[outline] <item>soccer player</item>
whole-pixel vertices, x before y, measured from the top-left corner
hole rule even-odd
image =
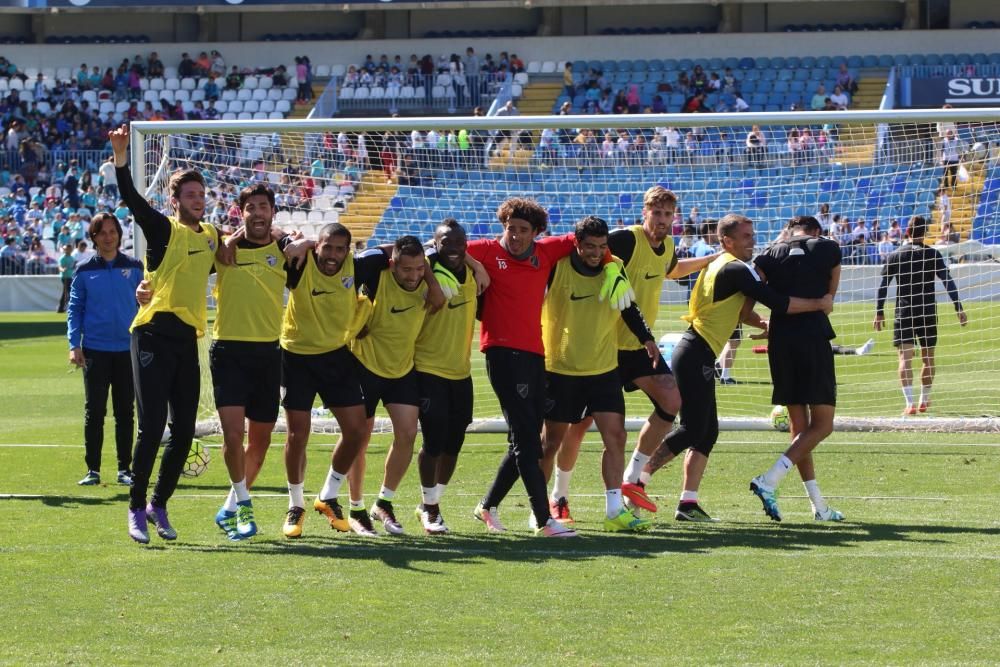
[[[876,315],[873,324],[875,330],[880,331],[884,324],[884,305],[889,284],[893,279],[897,281],[893,344],[898,350],[899,364],[898,371],[905,402],[904,416],[925,412],[930,408],[932,386],[935,370],[934,352],[937,340],[937,310],[934,283],[936,277],[943,283],[954,306],[960,325],[966,326],[968,319],[959,298],[958,290],[940,253],[935,249],[924,245],[927,223],[923,216],[912,216],[907,229],[908,241],[891,254],[883,267],[877,296]],[[919,406],[914,406],[912,362],[915,344],[919,345],[922,364]]]
[[[574,235],[535,239],[547,227],[548,213],[534,201],[522,198],[510,198],[501,204],[496,214],[504,230],[499,240],[485,239],[469,241],[466,253],[483,263],[491,281],[489,289],[484,293],[481,320],[480,349],[485,353],[487,373],[509,426],[508,437],[509,447],[490,489],[473,513],[492,533],[506,530],[500,521],[497,508],[520,476],[525,485],[538,528],[535,534],[548,537],[571,537],[577,534],[552,518],[546,496],[545,481],[539,462],[542,452],[540,435],[545,409],[545,375],[544,350],[541,333],[541,310],[548,278],[555,262],[574,251]],[[605,279],[599,298],[620,309],[629,305],[630,285],[617,264],[611,261],[604,267]]]
[[[215,289],[217,308],[210,359],[216,405],[223,433],[223,454],[233,486],[214,521],[231,540],[247,539],[257,533],[257,529],[249,490],[258,474],[269,448],[280,401],[281,355],[278,343],[281,334],[284,294],[288,276],[283,251],[290,239],[275,241],[272,237],[272,222],[275,210],[275,193],[263,183],[243,188],[237,200],[244,224],[240,231],[226,242],[237,247],[235,262],[230,265],[219,263]],[[244,450],[245,430],[248,444]]]
[[[644,467],[644,472],[650,476],[667,462],[686,450],[682,501],[696,504],[700,521],[714,521],[698,504],[698,490],[718,434],[718,423],[714,363],[739,320],[758,328],[766,328],[766,323],[753,312],[751,299],[762,303],[778,315],[832,310],[832,296],[813,299],[783,296],[765,285],[748,263],[752,256],[755,240],[753,221],[742,215],[728,214],[718,222],[718,235],[723,251],[699,276],[689,303],[689,313],[682,318],[691,325],[674,348],[672,365],[682,400],[680,425],[665,438]]]
[[[205,182],[201,174],[195,170],[178,171],[171,176],[168,187],[175,215],[169,218],[153,208],[136,190],[127,167],[129,135],[128,125],[109,133],[121,195],[147,240],[145,277],[154,293],[151,301],[139,308],[132,325],[131,353],[137,400],[139,429],[133,458],[133,483],[130,494],[127,534],[138,543],[149,543],[146,521],[154,523],[158,535],[164,540],[175,540],[178,534],[169,522],[166,505],[175,489],[193,440],[200,386],[197,340],[207,329],[206,285],[219,245],[219,233],[215,227],[201,222],[205,207]],[[153,494],[147,505],[148,485],[170,409],[171,435],[164,449]]]
[[[92,218],[88,233],[97,250],[97,254],[77,270],[71,285],[67,317],[70,363],[83,370],[85,393],[85,416],[84,427],[86,475],[78,484],[86,486],[99,484],[108,393],[110,387],[115,423],[115,436],[118,468],[117,483],[128,486],[132,484],[131,469],[134,421],[134,388],[131,361],[129,327],[138,309],[134,294],[143,273],[143,264],[119,251],[122,229],[117,217],[101,212]]]
[[[313,504],[314,509],[325,516],[334,530],[347,533],[356,524],[358,532],[371,533],[371,524],[363,511],[346,520],[336,497],[352,465],[367,441],[367,422],[358,362],[350,350],[350,344],[370,313],[371,301],[357,293],[361,283],[389,266],[389,258],[381,247],[352,256],[350,230],[338,223],[329,223],[321,229],[314,247],[310,247],[301,266],[288,266],[289,296],[281,331],[283,402],[288,430],[284,454],[290,503],[282,533],[289,538],[301,537],[305,513],[304,489],[305,453],[311,429],[311,411],[317,394],[336,419],[341,432],[324,485]]]
[[[422,501],[415,512],[427,534],[442,534],[448,531],[440,511],[440,501],[453,474],[473,413],[473,390],[470,353],[475,321],[477,287],[471,270],[466,267],[467,234],[455,219],[447,218],[434,230],[434,251],[429,258],[435,271],[447,270],[455,276],[459,285],[459,292],[450,298],[445,309],[426,317],[415,344],[414,360],[420,403],[419,419],[423,441],[418,456]]]
[[[645,191],[642,224],[612,231],[607,239],[611,253],[625,262],[625,270],[632,279],[638,306],[646,322],[655,324],[659,311],[663,278],[679,279],[701,270],[717,256],[714,252],[695,258],[677,258],[671,233],[678,197],[658,184]],[[625,469],[622,489],[627,504],[655,512],[657,507],[646,494],[642,470],[649,457],[671,429],[682,401],[669,365],[659,355],[651,359],[636,337],[623,322],[618,322],[618,368],[620,378],[626,391],[642,390],[653,404],[653,411],[641,428],[635,449]],[[558,454],[554,484],[550,503],[553,516],[564,522],[572,522],[568,501],[568,487],[582,440],[592,420],[588,417],[568,430]],[[693,520],[697,518],[694,507],[682,499],[676,514]]]
[[[388,534],[397,535],[405,532],[394,511],[393,500],[397,489],[410,464],[417,429],[420,398],[414,363],[415,342],[425,319],[423,291],[419,289],[425,278],[427,264],[422,243],[414,236],[402,236],[394,243],[390,267],[366,277],[363,288],[372,302],[372,312],[365,326],[352,344],[352,350],[358,361],[367,422],[365,441],[350,472],[351,512],[364,511],[363,488],[365,469],[365,453],[373,426],[375,412],[379,402],[383,403],[391,419],[393,439],[385,461],[383,483],[370,515],[371,519],[380,521]]]
[[[843,521],[843,514],[829,507],[822,495],[816,480],[812,451],[832,432],[837,390],[833,351],[829,341],[836,336],[827,315],[820,311],[790,315],[773,314],[768,324],[769,338],[769,363],[772,380],[772,404],[787,406],[790,421],[791,445],[769,470],[751,481],[751,489],[762,501],[765,513],[775,522],[782,519],[776,500],[778,486],[792,466],[797,466],[812,507],[814,518],[819,521]],[[834,296],[839,286],[841,270],[841,250],[837,242],[820,236],[822,229],[817,219],[811,216],[796,216],[788,223],[789,236],[771,246],[753,261],[771,288],[783,295],[805,298],[819,298],[827,294]]]
[[[570,424],[579,423],[585,415],[591,415],[603,439],[602,475],[606,490],[606,516],[603,527],[610,531],[645,531],[651,526],[650,522],[636,517],[624,507],[622,500],[622,484],[627,436],[624,423],[625,405],[618,370],[617,348],[619,340],[618,323],[622,320],[627,324],[630,334],[642,343],[648,356],[655,364],[659,359],[659,353],[653,337],[635,303],[617,315],[596,299],[603,281],[602,262],[608,248],[608,225],[602,218],[590,216],[578,222],[575,229],[576,251],[557,262],[551,272],[542,314],[542,328],[547,376],[547,410],[544,423],[543,469],[548,479],[551,474],[556,453]]]

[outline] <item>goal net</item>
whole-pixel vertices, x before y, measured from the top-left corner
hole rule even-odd
[[[494,211],[507,196],[531,196],[548,209],[551,234],[570,233],[575,222],[588,214],[603,217],[614,228],[641,223],[643,191],[657,183],[677,193],[679,204],[673,233],[680,257],[693,254],[711,222],[734,211],[754,220],[758,252],[773,242],[792,215],[814,215],[843,248],[844,266],[832,322],[837,333],[838,429],[993,429],[1000,410],[1000,349],[993,343],[1000,323],[1000,270],[993,256],[1000,232],[997,204],[1000,196],[998,109],[461,118],[339,119],[133,124],[133,171],[155,204],[166,207],[165,181],[174,168],[193,167],[204,173],[210,187],[206,219],[223,227],[241,224],[233,200],[241,187],[256,180],[270,183],[278,195],[277,225],[314,237],[323,225],[337,220],[352,229],[354,239],[372,246],[409,233],[427,240],[444,217],[458,218],[473,239],[500,234]],[[893,339],[895,281],[888,290],[885,330],[874,331],[875,303],[884,257],[897,248],[913,215],[928,219],[927,242],[939,245],[968,316],[968,326],[961,326],[943,285],[937,281],[938,328],[933,389],[929,412],[906,418]],[[725,428],[770,428],[770,383],[765,342],[744,338],[735,344],[729,384],[718,384],[719,413]],[[663,283],[660,312],[651,326],[669,353],[672,339],[685,330],[683,315],[692,279]],[[476,422],[472,428],[505,431],[499,406],[486,378],[481,353],[472,351]],[[639,427],[651,410],[642,392],[626,394],[629,427]],[[204,417],[213,415],[207,365],[203,369]],[[317,405],[317,429],[335,429],[334,421]],[[916,401],[921,393],[920,354],[917,349],[913,384]]]

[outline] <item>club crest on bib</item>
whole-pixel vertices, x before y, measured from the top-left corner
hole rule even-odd
[[[274,255],[268,254],[265,259],[266,263],[271,267],[275,267],[277,263],[277,259]]]
[[[121,269],[121,274],[123,278],[128,279],[130,278],[132,273],[132,269],[130,268],[126,268],[128,269]]]
[[[207,244],[208,242],[209,249],[214,252],[216,249],[216,244],[214,240],[215,239],[208,239]]]
[[[518,394],[522,399],[527,398],[529,391],[529,386],[527,383],[521,384],[520,383],[516,385],[516,390]]]
[[[340,279],[342,284],[345,289],[351,288],[354,284],[354,276],[350,275],[348,276],[344,276]]]
[[[539,261],[538,256],[533,254],[529,259],[530,263],[531,264],[533,268],[538,269],[540,264]]]

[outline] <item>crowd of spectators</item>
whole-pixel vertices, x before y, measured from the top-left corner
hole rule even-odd
[[[731,68],[726,67],[721,75],[715,71],[707,73],[701,65],[695,65],[690,73],[685,70],[680,71],[674,80],[658,82],[650,105],[642,105],[639,84],[630,83],[616,89],[601,69],[591,68],[581,83],[576,80],[571,62],[566,62],[563,74],[563,94],[572,99],[583,96],[582,112],[588,114],[623,114],[680,112],[685,113],[714,112],[747,112],[750,106],[744,97],[741,83]],[[857,91],[857,81],[843,63],[836,78],[832,93],[828,93],[822,83],[807,104],[792,105],[794,110],[805,108],[826,111],[849,109],[851,96]],[[682,94],[684,100],[679,109],[668,109],[664,97],[672,93]],[[709,106],[710,95],[715,106]]]
[[[443,54],[436,59],[428,53],[422,57],[412,54],[406,62],[398,53],[391,60],[387,54],[382,54],[377,61],[369,54],[362,63],[349,65],[340,85],[345,88],[376,87],[385,89],[386,97],[398,97],[403,87],[425,88],[425,95],[429,96],[434,85],[450,86],[459,106],[478,106],[482,95],[495,93],[498,87],[525,70],[525,63],[516,55],[502,50],[495,59],[489,52],[481,58],[472,47],[467,47],[464,56],[457,53]]]

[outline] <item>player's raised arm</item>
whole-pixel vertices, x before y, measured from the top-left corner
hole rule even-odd
[[[170,238],[170,226],[168,218],[153,208],[135,188],[128,165],[128,149],[130,138],[130,132],[127,123],[109,133],[109,140],[112,146],[119,190],[122,198],[145,236],[150,247],[161,244],[165,245]]]

